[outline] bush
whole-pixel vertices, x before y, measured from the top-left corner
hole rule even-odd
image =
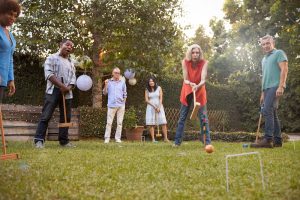
[[[106,124],[106,118],[107,114],[106,109],[95,108],[89,107],[80,107],[80,119],[79,128],[80,136],[83,137],[99,137],[103,138],[104,136]]]
[[[129,128],[131,128],[137,126],[137,117],[135,109],[133,106],[130,106],[129,109],[126,109],[123,121],[123,127],[124,129]]]

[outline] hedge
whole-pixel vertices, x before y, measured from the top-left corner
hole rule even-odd
[[[254,142],[256,138],[256,133],[246,132],[210,132],[211,138],[211,140],[217,141],[232,142]],[[185,141],[200,140],[200,138],[199,131],[185,131],[183,139]],[[287,142],[289,138],[287,134],[283,133],[282,136],[284,142]],[[175,134],[175,132],[170,132],[169,135],[169,139],[170,139],[174,140]],[[260,135],[259,139],[263,138]]]

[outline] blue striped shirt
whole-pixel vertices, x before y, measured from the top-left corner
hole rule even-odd
[[[116,81],[117,80],[109,79],[107,87],[108,102],[107,107],[121,107],[125,105],[125,100],[127,97],[127,90],[125,81],[121,79]],[[103,94],[106,95],[105,91],[103,91]]]

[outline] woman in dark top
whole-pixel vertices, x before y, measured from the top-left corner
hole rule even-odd
[[[13,0],[0,0],[0,101],[2,101],[3,93],[5,87],[8,87],[9,93],[8,91],[8,96],[14,95],[15,91],[14,77],[13,60],[13,54],[16,46],[16,42],[11,32],[9,32],[8,27],[12,26],[21,12],[21,8],[17,1]]]

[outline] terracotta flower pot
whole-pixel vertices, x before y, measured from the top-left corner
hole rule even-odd
[[[130,128],[126,128],[125,131],[126,136],[127,140],[134,141],[140,141],[141,139],[142,133],[143,135],[144,127],[142,126],[135,126],[137,127]]]

